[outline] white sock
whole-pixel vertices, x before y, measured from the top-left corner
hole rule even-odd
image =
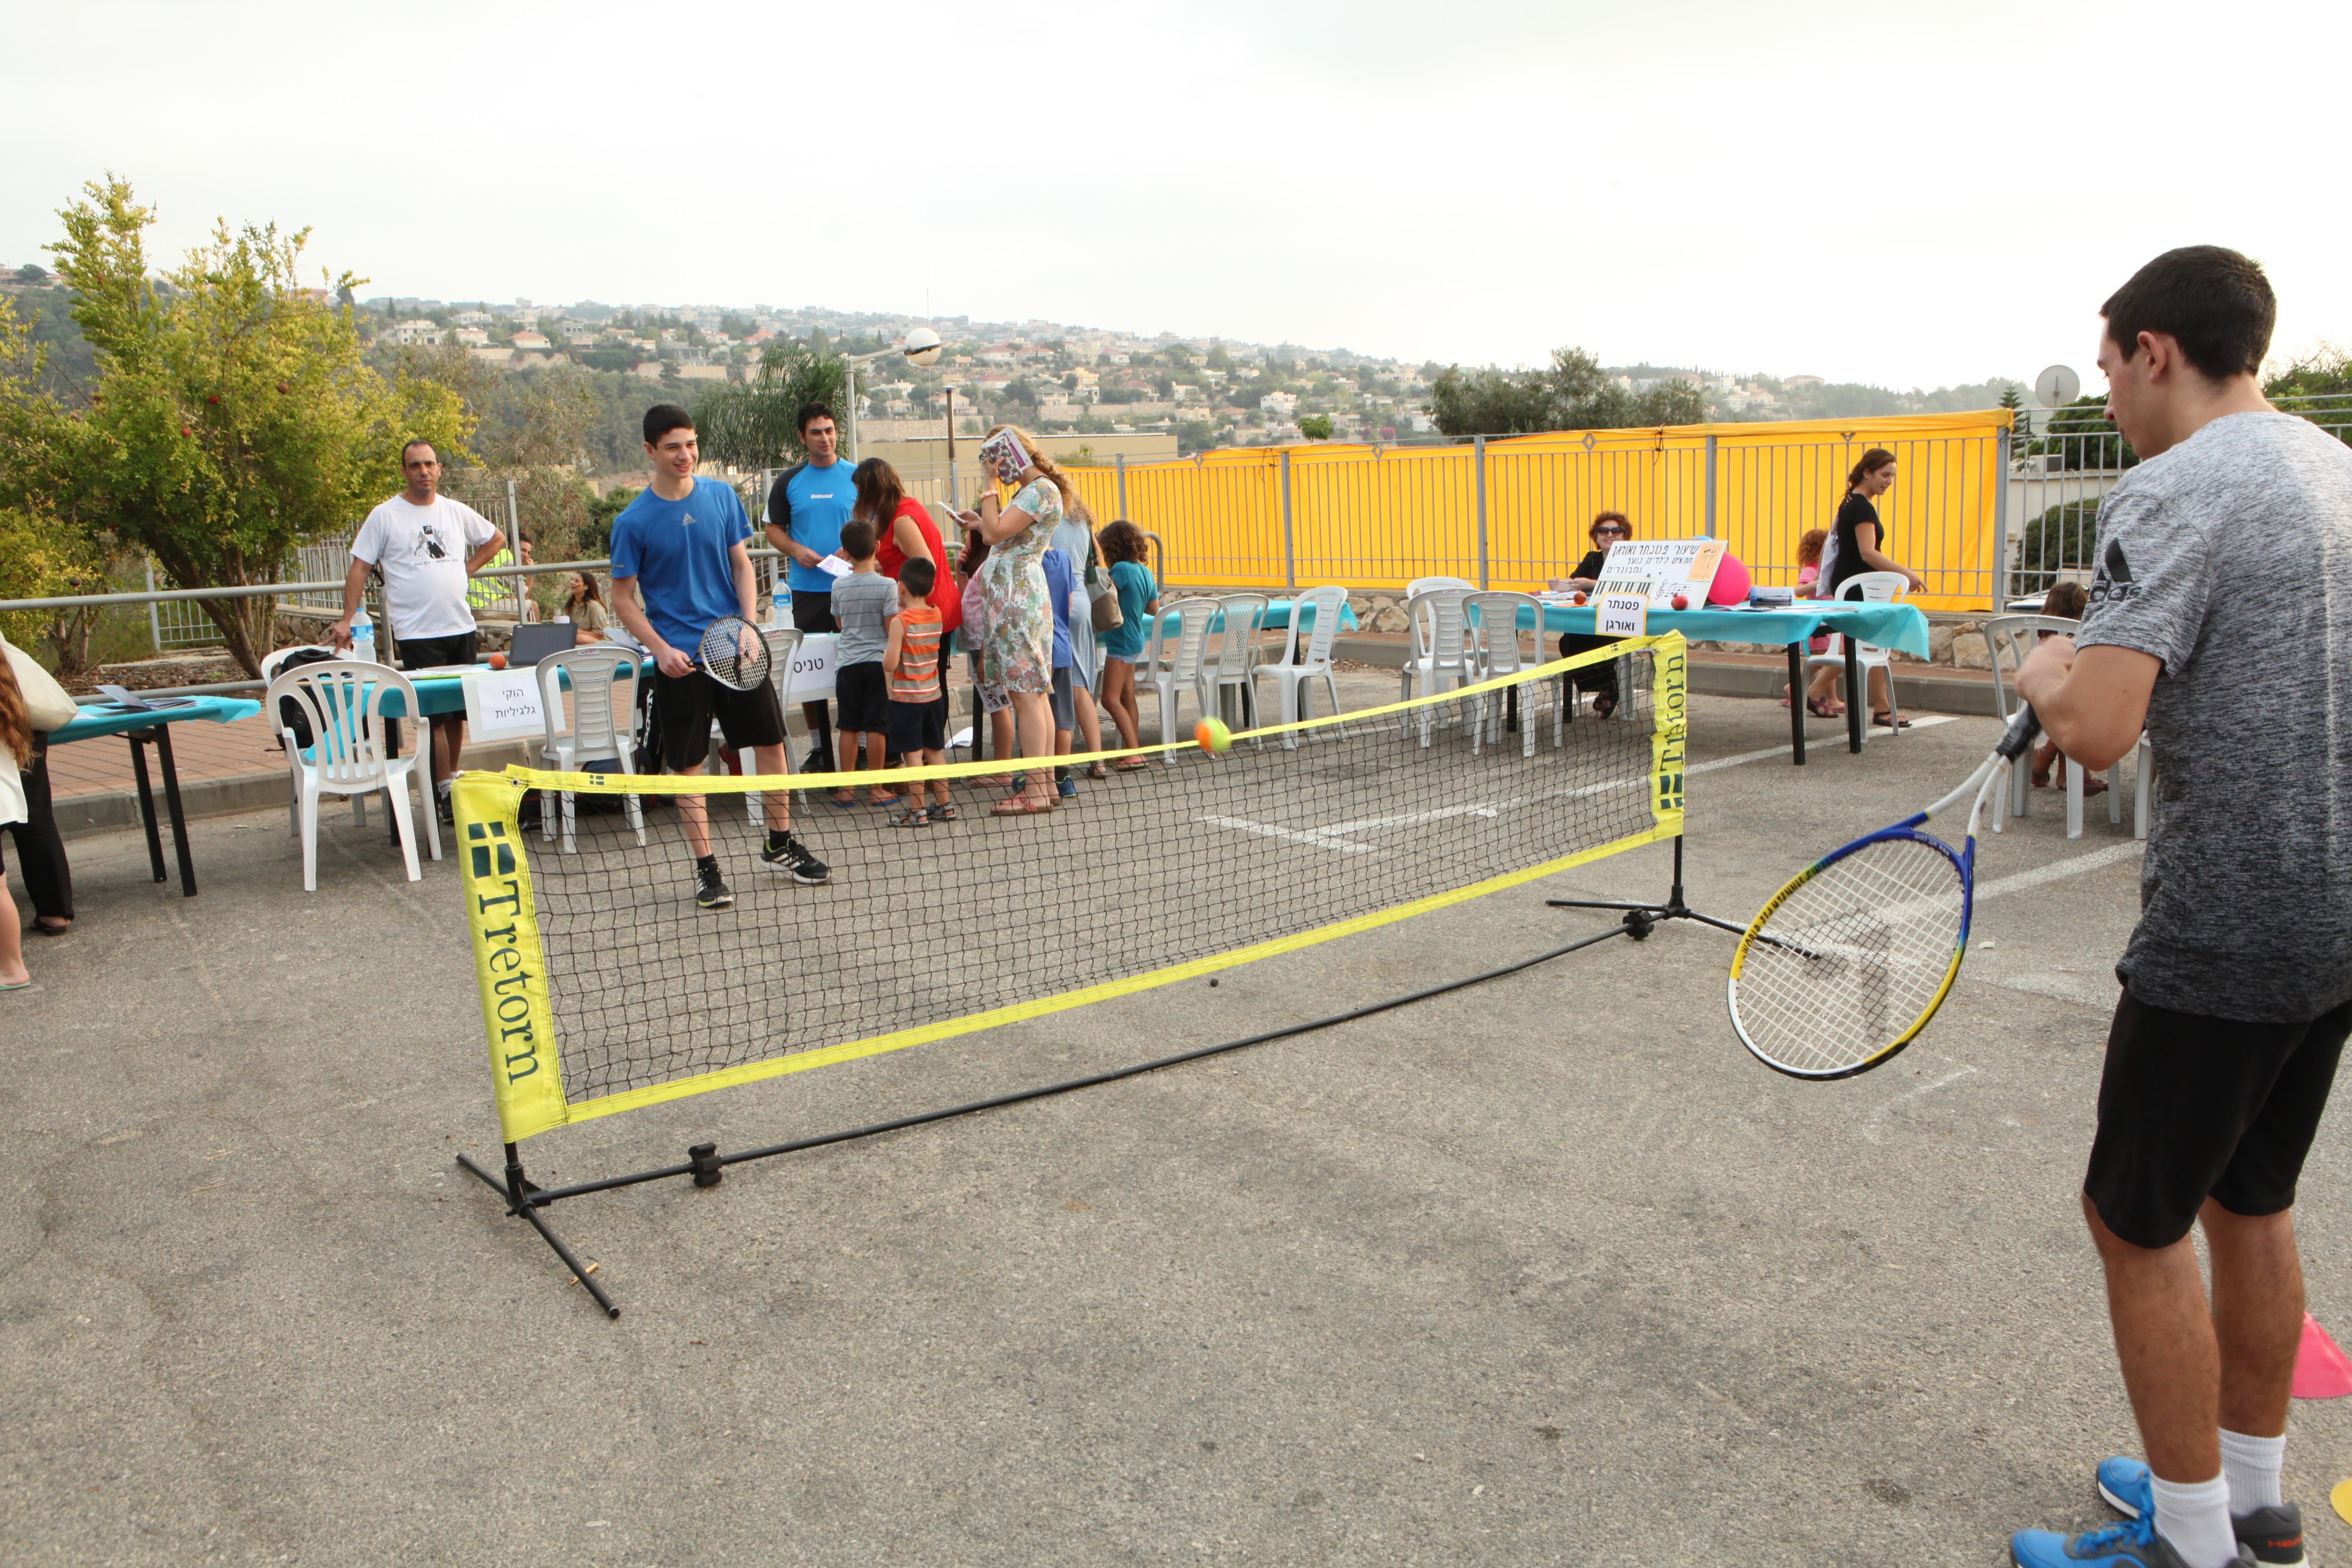
[[[2238,1548],[2229,1516],[2230,1494],[2226,1481],[2221,1476],[2201,1483],[2172,1483],[2152,1475],[2157,1531],[2168,1542],[2188,1568],[2225,1568],[2237,1561]]]
[[[2231,1513],[2242,1516],[2262,1508],[2282,1506],[2281,1475],[2285,1437],[2254,1437],[2222,1429],[2220,1436],[2223,1479],[2227,1484]]]

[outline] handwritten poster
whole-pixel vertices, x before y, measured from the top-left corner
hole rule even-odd
[[[1596,617],[1595,633],[1603,637],[1642,637],[1646,635],[1646,616],[1650,602],[1648,595],[1638,589],[1628,592],[1604,590],[1595,595]]]
[[[1636,582],[1644,584],[1650,608],[1667,609],[1675,594],[1685,594],[1690,608],[1705,607],[1707,593],[1725,552],[1723,542],[1709,537],[1677,540],[1622,541],[1613,545],[1602,562],[1597,592],[1632,592]]]
[[[462,677],[469,738],[479,741],[520,739],[544,734],[541,694],[535,672],[530,669],[512,669],[502,671],[472,671]]]

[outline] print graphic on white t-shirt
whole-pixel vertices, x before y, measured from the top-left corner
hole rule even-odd
[[[428,515],[419,522],[418,543],[424,552],[430,558],[436,561],[446,560],[447,552],[442,542],[433,519]]]

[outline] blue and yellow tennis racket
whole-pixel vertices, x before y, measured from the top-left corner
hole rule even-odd
[[[1728,984],[1730,1019],[1743,1044],[1764,1064],[1790,1076],[1826,1080],[1860,1074],[1893,1058],[1919,1034],[1944,1001],[1961,965],[1969,931],[1978,823],[1987,801],[2040,730],[2030,708],[2021,707],[1997,747],[1960,786],[1917,815],[1851,842],[1803,869],[1779,890],[1749,923],[1732,958]],[[1958,851],[1920,828],[1972,795],[1965,844]]]

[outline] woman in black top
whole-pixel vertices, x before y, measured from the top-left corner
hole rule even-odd
[[[1596,515],[1588,531],[1592,547],[1580,560],[1569,581],[1572,590],[1590,593],[1598,580],[1607,551],[1616,541],[1632,538],[1631,522],[1622,511],[1605,510]],[[1594,710],[1603,719],[1612,714],[1619,697],[1615,660],[1583,667],[1571,674],[1578,689],[1594,693]],[[1559,650],[1563,658],[1607,646],[1617,639],[1587,634],[1568,633],[1561,636]]]
[[[1925,579],[1884,552],[1887,534],[1873,501],[1891,489],[1895,478],[1895,456],[1885,448],[1869,448],[1850,472],[1846,493],[1838,511],[1833,531],[1835,554],[1826,584],[1816,589],[1816,599],[1836,599],[1844,582],[1867,572],[1891,572],[1906,577],[1911,592],[1925,591]],[[1887,725],[1892,710],[1884,670],[1873,669],[1869,678],[1874,723]],[[1834,669],[1825,666],[1814,682],[1817,688],[1836,679]]]

